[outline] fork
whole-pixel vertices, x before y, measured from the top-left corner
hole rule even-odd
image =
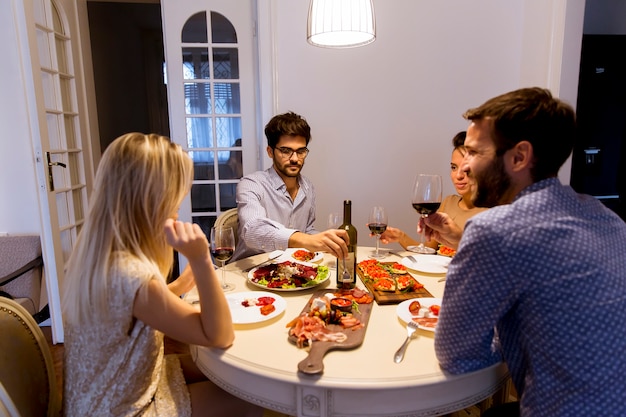
[[[414,332],[419,328],[416,322],[410,321],[407,324],[407,337],[403,343],[394,355],[394,362],[399,363],[403,360],[406,349],[411,339]]]

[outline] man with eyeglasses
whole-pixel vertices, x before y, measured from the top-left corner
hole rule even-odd
[[[268,145],[266,149],[268,157],[272,159],[273,165],[266,170],[253,173],[243,177],[238,185],[236,194],[239,222],[239,242],[230,262],[257,254],[296,247],[314,251],[328,252],[339,258],[345,257],[348,251],[347,244],[349,240],[347,233],[343,230],[331,229],[317,233],[314,227],[316,204],[314,187],[310,180],[301,174],[309,150],[307,146],[311,138],[310,127],[305,119],[292,111],[272,117],[265,127],[265,133]]]

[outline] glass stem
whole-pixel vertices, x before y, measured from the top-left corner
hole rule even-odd
[[[225,288],[226,288],[225,273],[224,266],[225,268],[225,261],[221,261],[222,277],[222,287]]]

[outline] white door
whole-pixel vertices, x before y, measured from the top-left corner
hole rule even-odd
[[[33,0],[23,2],[26,29],[29,47],[34,97],[29,98],[33,147],[35,155],[38,184],[46,287],[51,316],[53,343],[63,342],[64,337],[58,284],[63,281],[63,271],[84,220],[87,208],[87,194],[92,178],[91,158],[84,120],[84,86],[80,77],[82,65],[79,50],[76,5],[74,0]]]
[[[190,195],[180,208],[180,219],[197,222],[207,234],[219,213],[236,206],[235,189],[241,176],[258,169],[258,161],[255,106],[256,100],[255,88],[256,84],[254,53],[256,45],[253,1],[211,0],[203,2],[182,2],[178,0],[161,0],[166,63],[166,71],[171,138],[186,149],[194,161],[195,177]]]

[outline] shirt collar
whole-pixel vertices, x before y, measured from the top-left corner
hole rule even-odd
[[[513,201],[515,201],[524,196],[534,192],[542,190],[549,187],[555,186],[560,184],[559,178],[555,177],[551,177],[534,183],[525,188],[515,197]]]
[[[277,190],[286,188],[286,185],[283,180],[278,174],[275,169],[273,165],[272,166],[268,168],[267,173],[268,171],[270,183],[273,188]],[[297,178],[298,179],[298,183],[301,184],[300,177],[300,173]]]

